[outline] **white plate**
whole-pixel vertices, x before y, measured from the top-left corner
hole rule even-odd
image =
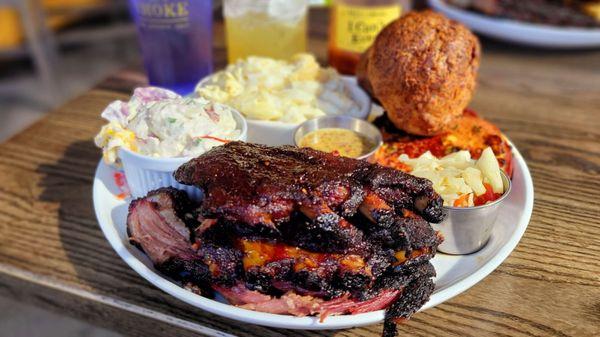
[[[155,270],[150,261],[142,252],[128,243],[125,224],[128,202],[115,197],[119,192],[113,180],[113,169],[102,162],[97,167],[93,189],[93,196],[95,211],[102,231],[119,256],[133,269],[144,278],[165,292],[200,309],[229,318],[249,323],[281,328],[296,329],[340,329],[367,325],[381,322],[384,318],[384,310],[354,315],[330,316],[320,323],[319,318],[269,314],[243,309],[197,295],[182,288],[172,281]],[[439,253],[432,260],[438,275],[435,279],[436,288],[429,301],[421,310],[433,307],[463,292],[483,279],[502,263],[514,249],[525,231],[531,216],[534,196],[532,180],[526,164],[518,150],[514,147],[514,173],[512,191],[501,210],[490,240],[482,250],[474,254],[462,256],[452,256]]]
[[[538,47],[553,48],[591,48],[600,46],[600,28],[587,28],[565,27],[537,24],[523,22],[507,19],[497,18],[473,12],[454,6],[446,4],[443,0],[428,0],[429,5],[436,10],[443,13],[450,18],[461,22],[480,34],[494,38],[520,44]]]

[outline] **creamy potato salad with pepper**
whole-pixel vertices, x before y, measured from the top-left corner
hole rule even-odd
[[[332,68],[321,68],[312,54],[296,54],[289,62],[265,57],[250,57],[230,65],[224,70],[216,73],[200,83],[196,89],[196,93],[201,97],[217,102],[229,105],[238,110],[249,119],[281,122],[298,124],[306,120],[325,115],[352,114],[360,109],[359,105],[352,99],[341,76]]]
[[[96,145],[102,149],[105,162],[115,164],[118,160],[118,149],[124,148],[140,154],[155,157],[187,157],[198,156],[213,147],[238,138],[241,134],[231,108],[221,104],[211,102],[203,98],[184,98],[173,92],[165,89],[149,87],[136,89],[129,102],[117,101],[110,104],[102,113],[102,117],[108,121],[95,138]]]

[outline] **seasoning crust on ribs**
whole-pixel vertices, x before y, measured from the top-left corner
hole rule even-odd
[[[380,199],[379,209],[369,209],[373,212],[403,208],[413,210],[429,221],[441,221],[440,197],[434,192],[430,181],[367,162],[333,155],[308,148],[299,148],[291,146],[272,147],[240,142],[230,142],[182,165],[175,173],[176,180],[183,184],[196,186],[207,192],[202,207],[206,216],[221,216],[230,221],[239,221],[252,225],[263,225],[276,228],[283,222],[289,221],[294,210],[298,210],[315,221],[326,221],[328,216],[338,221],[341,228],[350,226],[340,217],[335,217],[332,213],[344,216],[355,214],[367,196]]]
[[[384,336],[395,336],[395,323],[407,319],[427,301],[433,290],[432,276],[436,275],[429,261],[441,240],[428,223],[442,221],[441,198],[433,190],[430,181],[364,161],[340,157],[309,149],[286,146],[270,147],[239,142],[233,142],[215,148],[183,165],[176,171],[175,177],[179,182],[201,188],[205,194],[201,204],[193,204],[184,193],[171,188],[160,189],[131,203],[127,223],[131,242],[146,252],[158,269],[192,290],[211,297],[216,290],[232,304],[254,310],[280,314],[304,315],[319,315],[322,320],[329,315],[350,314],[387,309]]]

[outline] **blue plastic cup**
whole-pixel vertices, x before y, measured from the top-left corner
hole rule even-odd
[[[188,94],[193,92],[195,86],[198,81],[213,72],[213,57],[212,48],[213,40],[212,23],[212,0],[129,0],[131,13],[136,25],[143,55],[145,69],[148,76],[150,85],[168,88],[180,94]]]

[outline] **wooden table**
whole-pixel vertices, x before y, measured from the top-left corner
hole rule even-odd
[[[501,127],[525,156],[533,175],[535,187],[535,206],[531,223],[518,247],[498,269],[470,290],[437,307],[415,315],[409,323],[400,327],[401,336],[600,336],[600,133],[600,51],[555,52],[530,50],[486,41],[478,89],[472,107]],[[183,336],[218,335],[217,330],[241,336],[379,336],[381,325],[338,331],[292,331],[247,325],[203,312],[165,294],[141,278],[121,261],[104,238],[95,219],[91,198],[92,178],[101,153],[91,141],[102,124],[99,113],[111,100],[127,98],[132,88],[144,81],[138,72],[124,71],[109,78],[91,90],[67,103],[25,131],[0,146],[0,294],[73,315],[132,336]],[[325,56],[326,35],[324,14],[313,15],[311,48],[322,60]],[[218,25],[216,54],[221,65],[224,61],[223,30]]]

